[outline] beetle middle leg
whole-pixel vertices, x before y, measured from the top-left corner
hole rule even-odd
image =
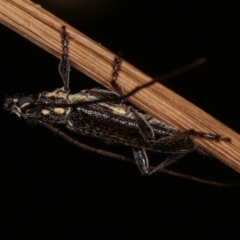
[[[120,66],[122,62],[122,55],[121,51],[116,59],[115,57],[113,68],[112,78],[110,84],[111,82],[111,84],[120,96],[124,96],[122,95],[124,94],[122,89],[118,84],[117,82],[118,72],[120,68]]]
[[[159,165],[151,171],[149,169],[149,162],[147,154],[145,149],[143,148],[139,148],[133,147],[132,149],[134,158],[143,176],[144,175],[149,175],[163,168],[172,163],[176,160],[182,157],[186,153],[179,153],[181,154],[176,153],[169,157]],[[158,143],[156,140],[153,128],[149,123],[144,117],[143,115],[138,112],[138,111],[131,107],[129,109],[133,114],[138,125],[140,134],[144,140],[145,141],[151,145]],[[119,71],[122,60],[122,56],[121,54],[115,59],[114,63],[111,84],[115,89],[120,96],[124,95],[122,88],[117,84],[117,80],[118,72]],[[169,138],[170,142],[173,142],[175,142],[171,141]],[[174,139],[177,141],[179,140]],[[170,150],[173,151],[174,153],[174,150]]]

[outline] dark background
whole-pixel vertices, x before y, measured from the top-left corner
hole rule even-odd
[[[90,239],[94,237],[108,239],[151,239],[155,237],[163,239],[198,239],[218,237],[232,239],[239,235],[240,196],[238,187],[221,188],[197,183],[165,175],[142,177],[136,166],[84,151],[71,145],[40,126],[32,126],[8,112],[1,110],[1,134],[0,189],[2,228],[1,239],[17,239],[21,238],[42,239],[44,235],[54,239],[59,234],[65,239]],[[239,27],[239,7],[236,0],[226,4],[215,1],[109,1],[90,1],[84,4],[79,1],[50,1],[39,0],[38,3],[107,48],[116,53],[121,49],[126,60],[150,76],[158,76],[185,65],[201,57],[207,57],[207,63],[199,68],[165,83],[170,88],[212,115],[234,130],[240,133],[239,96]],[[62,84],[57,68],[59,60],[1,24],[0,28],[1,34],[0,42],[1,48],[1,100],[8,94],[24,93],[28,94],[43,91],[52,91]],[[228,183],[240,183],[240,177],[237,173],[214,158],[210,159],[193,153],[170,167],[170,169],[200,177]],[[72,91],[99,86],[97,84],[72,68],[71,77]],[[131,156],[131,149],[107,145],[94,139],[87,139],[79,136],[79,140],[92,146],[99,147]],[[161,159],[160,154],[151,154],[151,159]]]

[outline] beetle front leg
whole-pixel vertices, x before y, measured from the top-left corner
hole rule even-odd
[[[59,65],[58,69],[63,81],[64,85],[64,91],[65,93],[69,93],[70,90],[69,85],[70,67],[68,52],[68,35],[66,32],[66,27],[64,26],[62,26],[62,56]]]

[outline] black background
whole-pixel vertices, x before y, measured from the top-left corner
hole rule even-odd
[[[240,194],[239,187],[229,188],[214,187],[163,175],[148,177],[142,177],[135,166],[84,151],[71,145],[40,126],[32,126],[8,112],[1,110],[1,135],[0,188],[2,228],[2,239],[17,239],[21,238],[42,239],[44,235],[54,239],[59,234],[65,239],[89,239],[95,238],[124,239],[151,239],[155,237],[163,239],[196,239],[222,237],[231,239],[239,235]],[[239,30],[238,6],[236,1],[232,1],[226,5],[217,1],[106,1],[90,1],[84,4],[79,1],[39,1],[39,4],[78,29],[88,36],[116,53],[121,49],[126,60],[147,74],[154,77],[185,65],[201,57],[207,57],[207,63],[197,69],[169,81],[165,85],[206,111],[234,130],[240,133],[239,98]],[[59,60],[12,31],[1,24],[0,28],[1,34],[0,42],[1,48],[1,100],[8,94],[25,93],[27,94],[53,90],[62,84],[57,68]],[[225,182],[240,182],[238,174],[214,158],[208,159],[193,153],[170,167],[170,169],[213,180]],[[97,84],[72,68],[71,77],[72,91],[99,86]],[[110,146],[93,139],[87,139],[79,136],[79,140],[92,146],[99,147],[131,156],[131,149],[115,146]],[[152,154],[150,159],[160,159],[159,154]]]

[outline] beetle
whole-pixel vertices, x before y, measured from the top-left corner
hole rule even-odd
[[[144,113],[125,102],[126,97],[117,83],[118,72],[122,61],[121,54],[114,62],[111,84],[115,89],[117,93],[107,90],[95,88],[81,91],[75,94],[70,93],[69,81],[70,69],[68,50],[68,36],[65,25],[62,28],[62,46],[63,48],[62,57],[59,64],[59,72],[63,81],[64,86],[51,92],[42,92],[37,94],[20,96],[7,97],[3,108],[25,119],[30,123],[46,123],[52,125],[63,125],[72,131],[84,135],[97,138],[109,143],[126,145],[132,147],[133,155],[142,175],[149,175],[181,158],[186,154],[194,151],[206,155],[210,154],[201,148],[193,141],[192,137],[197,137],[212,140],[230,142],[230,138],[221,136],[216,134],[198,132],[192,129],[184,131],[183,132],[149,115]],[[169,154],[169,157],[152,170],[150,170],[148,157],[146,151],[152,151]]]

